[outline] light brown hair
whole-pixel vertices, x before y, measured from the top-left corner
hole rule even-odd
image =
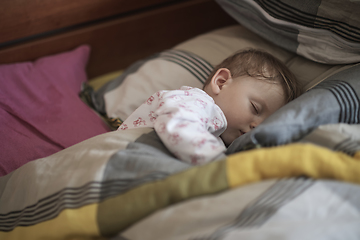
[[[286,102],[289,102],[297,97],[302,93],[301,88],[298,81],[292,72],[288,69],[286,65],[276,58],[270,54],[264,51],[253,49],[247,49],[238,52],[231,56],[227,58],[213,69],[211,73],[204,84],[204,88],[209,84],[212,78],[219,68],[227,68],[231,73],[233,79],[242,76],[248,76],[253,77],[260,80],[264,80],[275,83],[280,83],[282,86],[284,91]]]

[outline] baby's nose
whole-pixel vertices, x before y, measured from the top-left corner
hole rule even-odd
[[[250,124],[250,129],[254,129],[258,124],[253,122],[253,123]]]

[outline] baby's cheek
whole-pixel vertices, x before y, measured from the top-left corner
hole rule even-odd
[[[226,146],[230,145],[236,138],[240,136],[240,135],[239,131],[232,131],[228,130],[226,131],[220,136],[224,142]]]
[[[237,129],[234,133],[233,131],[231,142],[232,142],[237,138],[241,136],[241,134]]]

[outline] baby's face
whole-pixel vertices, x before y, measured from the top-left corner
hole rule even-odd
[[[285,99],[283,90],[280,84],[271,83],[264,80],[260,80],[247,76],[243,76],[235,79],[228,84],[224,85],[219,95],[214,98],[215,102],[222,110],[227,120],[228,125],[226,130],[221,136],[222,139],[227,146],[238,137],[248,132],[262,122],[273,113],[285,104]]]

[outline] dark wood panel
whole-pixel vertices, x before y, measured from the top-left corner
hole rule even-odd
[[[18,62],[28,60],[33,60],[39,57],[72,49],[81,44],[89,44],[92,49],[90,60],[88,66],[88,74],[90,78],[112,71],[124,68],[135,61],[151,54],[155,52],[170,48],[183,41],[202,33],[228,25],[235,24],[235,21],[231,18],[212,0],[193,0],[179,3],[154,10],[89,26],[85,28],[75,30],[62,34],[42,39],[6,49],[0,50],[0,63]]]
[[[178,1],[180,0],[91,0],[6,0],[0,0],[0,43],[2,43],[17,39],[22,38],[52,30],[67,27],[86,22],[136,10],[163,3]]]

